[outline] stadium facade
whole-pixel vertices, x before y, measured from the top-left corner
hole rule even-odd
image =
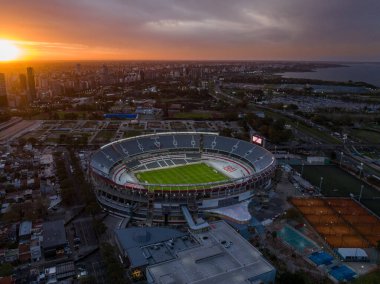
[[[94,185],[97,198],[103,208],[115,214],[156,223],[174,224],[185,222],[181,208],[185,207],[192,213],[200,213],[205,210],[223,207],[245,201],[251,198],[256,191],[269,187],[276,167],[276,160],[270,152],[259,146],[242,140],[220,136],[216,133],[202,132],[170,132],[164,133],[143,135],[124,139],[110,143],[102,147],[92,155],[89,170],[90,176]],[[140,172],[153,171],[159,169],[182,166],[196,163],[204,163],[214,170],[226,176],[223,181],[196,183],[153,183],[138,178]]]

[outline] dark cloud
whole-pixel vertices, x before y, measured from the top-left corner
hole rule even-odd
[[[0,28],[0,36],[8,35],[31,41],[52,41],[86,45],[90,48],[125,50],[133,50],[142,54],[155,53],[162,55],[166,52],[173,52],[184,57],[205,57],[215,54],[222,57],[224,52],[230,58],[254,58],[262,56],[277,58],[296,59],[301,53],[304,58],[298,59],[322,59],[337,56],[351,58],[378,59],[380,52],[373,48],[380,46],[380,19],[376,11],[380,11],[380,1],[370,0],[359,1],[349,0],[342,1],[314,0],[191,0],[69,0],[63,1],[51,0],[3,1],[0,13],[2,24]],[[219,49],[216,53],[212,50]]]

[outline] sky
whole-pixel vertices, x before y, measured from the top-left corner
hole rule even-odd
[[[293,60],[380,61],[380,1],[376,0],[194,0],[10,0],[0,0],[0,39],[9,39],[22,49],[23,59],[48,60],[133,59],[190,60]]]

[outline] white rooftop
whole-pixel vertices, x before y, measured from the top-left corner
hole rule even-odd
[[[363,249],[359,248],[338,248],[338,252],[343,258],[350,257],[357,257],[361,258],[363,257],[367,258],[368,256],[366,252]]]
[[[223,216],[230,220],[235,221],[239,223],[247,223],[249,222],[251,218],[251,214],[249,212],[248,207],[249,201],[245,201],[245,202],[240,203],[224,207],[206,210],[205,211]]]

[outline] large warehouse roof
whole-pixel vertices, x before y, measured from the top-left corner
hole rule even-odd
[[[167,260],[174,257],[172,253],[165,243],[169,241],[170,243],[174,240],[179,239],[175,244],[180,249],[186,248],[189,244],[180,238],[188,236],[188,234],[175,229],[160,227],[132,227],[130,228],[115,230],[117,241],[125,256],[127,256],[131,263],[131,267],[138,267]]]
[[[64,220],[55,220],[57,221],[44,222],[43,225],[43,238],[42,247],[45,249],[52,248],[63,245],[67,243],[66,234],[64,226]]]
[[[147,277],[149,283],[159,283],[163,284],[182,283],[223,283],[227,284],[250,283],[273,283],[275,276],[275,268],[263,258],[260,252],[256,249],[232,228],[222,220],[211,224],[211,230],[206,232],[199,233],[194,235],[200,243],[200,245],[178,252],[175,259],[147,267]]]

